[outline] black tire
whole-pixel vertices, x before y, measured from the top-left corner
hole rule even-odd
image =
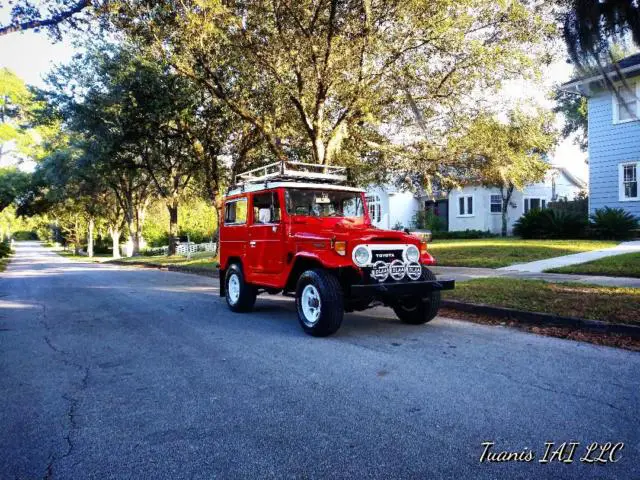
[[[228,306],[234,312],[242,313],[252,311],[255,304],[257,293],[255,287],[245,282],[242,268],[237,264],[231,264],[225,273],[225,295]],[[234,277],[238,280],[239,293],[235,294],[235,289],[230,292],[230,282],[232,282]]]
[[[441,292],[439,291],[433,291],[426,297],[412,297],[403,299],[393,307],[394,311],[400,320],[404,323],[415,325],[427,323],[435,318],[439,310],[441,298]],[[421,280],[436,280],[435,274],[423,266],[423,272]]]
[[[305,271],[298,280],[296,290],[296,304],[299,322],[304,331],[308,334],[318,337],[322,337],[330,335],[336,332],[341,325],[344,314],[344,301],[342,288],[338,280],[333,274],[321,269]],[[319,296],[318,313],[317,319],[311,319],[306,316],[303,306],[303,294],[308,286],[311,286]],[[308,291],[313,293],[312,288]]]

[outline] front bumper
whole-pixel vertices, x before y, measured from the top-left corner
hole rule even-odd
[[[386,282],[382,283],[356,284],[351,286],[351,296],[356,297],[396,296],[423,295],[427,295],[433,291],[447,290],[451,290],[455,288],[455,280],[426,280],[424,281]]]

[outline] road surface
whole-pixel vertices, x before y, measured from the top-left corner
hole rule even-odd
[[[400,324],[386,308],[346,317],[342,329],[329,339],[307,337],[298,326],[292,301],[278,296],[259,298],[254,314],[232,314],[218,296],[217,280],[193,275],[67,261],[34,242],[17,243],[17,255],[0,281],[0,478],[98,478],[386,478],[640,478],[640,357],[637,353],[441,318],[419,327]],[[611,459],[618,462],[598,465],[579,462],[590,442],[625,442]],[[495,441],[492,451],[534,452],[531,462],[480,463],[484,441]],[[572,463],[542,463],[546,442],[580,442]]]

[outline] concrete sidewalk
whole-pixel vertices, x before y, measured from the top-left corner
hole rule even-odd
[[[521,264],[517,264],[496,269],[500,271],[538,273],[551,269],[584,263],[611,256],[629,253],[640,252],[640,241],[630,241],[621,243],[614,247],[569,255],[531,262]]]
[[[436,275],[454,279],[459,282],[471,280],[479,278],[491,278],[502,277],[535,280],[542,280],[550,282],[570,282],[615,287],[619,287],[640,288],[640,278],[598,276],[586,275],[566,274],[544,273],[513,271],[502,269],[439,266],[434,268]]]

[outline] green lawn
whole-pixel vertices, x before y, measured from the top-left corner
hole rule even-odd
[[[518,309],[522,310],[617,323],[640,324],[640,289],[596,286],[571,283],[551,283],[539,280],[522,280],[511,278],[486,278],[462,282],[457,282],[455,290],[443,292],[443,298],[452,300]]]
[[[85,255],[75,255],[72,250],[64,250],[59,247],[52,247],[53,250],[58,254],[64,257],[74,260],[90,262],[104,262],[112,258],[110,254],[95,254],[93,258],[91,258]]]
[[[127,263],[143,263],[151,265],[163,266],[174,265],[195,267],[212,270],[217,269],[218,263],[218,259],[207,252],[203,252],[196,254],[193,254],[190,260],[183,256],[139,256],[119,259],[121,261]]]
[[[580,240],[524,240],[516,238],[493,238],[491,239],[463,240],[436,240],[429,244],[429,251],[436,259],[438,265],[449,266],[484,267],[495,268],[534,261],[559,256],[606,248],[615,246],[618,242],[606,241]]]
[[[640,278],[640,253],[631,253],[608,257],[585,263],[548,270],[548,272],[558,273],[581,274],[593,275],[614,276],[633,277]]]

